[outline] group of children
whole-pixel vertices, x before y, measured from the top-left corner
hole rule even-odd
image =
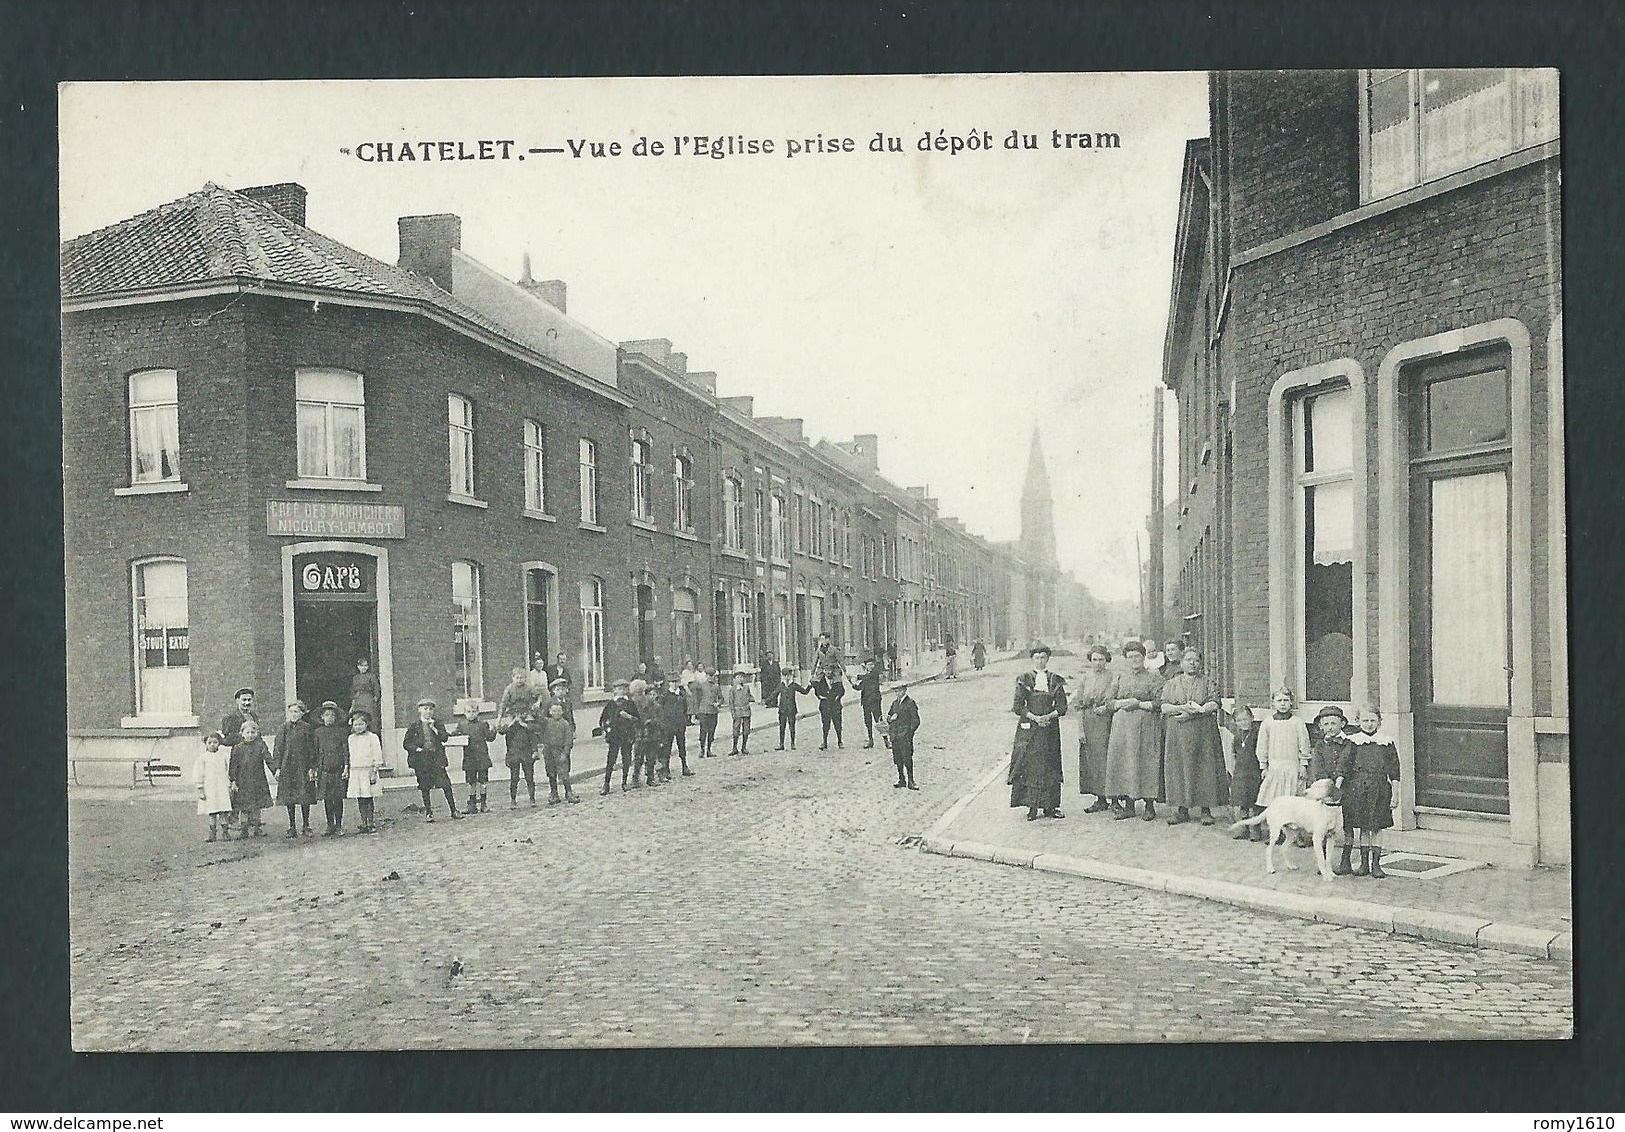
[[[1327,704],[1316,714],[1313,739],[1294,713],[1295,699],[1290,690],[1280,689],[1272,697],[1273,714],[1256,724],[1251,709],[1239,704],[1233,715],[1235,730],[1232,801],[1241,817],[1258,814],[1275,797],[1303,794],[1309,784],[1327,779],[1334,786],[1328,801],[1341,805],[1343,834],[1339,862],[1332,867],[1335,874],[1385,879],[1377,834],[1393,825],[1392,810],[1401,769],[1394,741],[1380,734],[1381,715],[1373,705],[1361,709],[1352,725],[1341,707]],[[1232,837],[1264,840],[1263,827],[1237,828]],[[1352,865],[1354,848],[1359,847],[1360,864]]]
[[[194,769],[199,814],[210,817],[209,843],[229,836],[235,826],[240,839],[265,836],[262,811],[274,805],[287,808],[289,840],[312,836],[309,808],[319,800],[326,810],[326,836],[342,836],[346,800],[358,801],[362,833],[377,833],[374,804],[385,759],[370,711],[356,706],[342,725],[338,704],[324,701],[313,724],[303,701],[291,702],[270,746],[263,739],[251,689],[243,688],[220,730],[208,733]],[[436,718],[437,702],[426,698],[417,703],[417,716],[401,741],[418,788],[426,821],[434,822],[433,795],[441,794],[452,819],[489,812],[490,743],[501,734],[510,775],[510,807],[517,806],[521,780],[533,806],[537,804],[535,767],[539,756],[550,790],[548,805],[581,802],[569,781],[576,728],[568,680],[560,676],[541,688],[537,672],[515,667],[511,685],[503,692],[494,723],[483,720],[478,699],[460,700],[450,729]],[[676,752],[683,777],[694,775],[688,763],[687,729],[698,721],[699,758],[713,757],[718,715],[725,707],[732,717],[732,755],[747,755],[755,695],[744,672],[724,686],[708,668],[684,678],[617,680],[592,735],[608,740],[601,795],[609,795],[617,763],[623,791],[671,782],[671,755]],[[897,788],[915,789],[912,740],[920,725],[918,707],[902,684],[883,721],[898,775]],[[795,747],[796,696],[814,691],[814,685],[781,680],[768,697],[779,712],[779,750]],[[871,659],[855,687],[860,693],[872,748],[874,724],[881,721],[879,665]],[[826,675],[816,679],[821,706],[834,699],[835,712],[823,711],[825,748],[832,721],[840,744],[839,698],[847,684],[843,668],[837,692]],[[468,797],[460,811],[449,775],[448,749],[454,733],[463,736],[462,768]]]

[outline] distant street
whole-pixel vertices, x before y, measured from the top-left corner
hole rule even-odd
[[[920,688],[919,793],[894,789],[888,752],[862,749],[861,711],[848,701],[846,750],[817,751],[816,721],[802,721],[800,751],[776,753],[760,731],[748,757],[694,761],[696,777],[626,795],[581,784],[584,805],[509,809],[506,786],[493,783],[490,815],[455,823],[402,813],[414,791],[389,792],[382,835],[285,844],[282,811],[268,811],[265,841],[209,845],[189,802],[72,801],[73,1043],[80,1050],[423,1048],[528,1046],[990,1043],[1160,1040],[1537,1037],[1566,1035],[1573,1026],[1571,972],[1560,964],[1273,917],[1165,894],[920,853],[899,840],[918,835],[986,772],[1010,738],[1010,663],[983,674]],[[601,761],[602,744],[589,739],[575,753],[577,769]]]

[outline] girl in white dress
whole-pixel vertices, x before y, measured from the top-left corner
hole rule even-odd
[[[347,797],[358,800],[361,822],[359,832],[369,834],[377,832],[374,817],[374,800],[381,792],[379,784],[379,772],[383,764],[381,741],[378,734],[369,730],[371,723],[370,713],[363,710],[355,710],[350,713],[351,734],[347,738],[350,771],[348,780]]]
[[[1272,696],[1274,714],[1260,722],[1256,753],[1262,772],[1262,782],[1257,798],[1257,805],[1264,808],[1273,798],[1302,794],[1305,784],[1302,778],[1310,760],[1311,750],[1307,728],[1293,713],[1295,698],[1289,690],[1282,688]]]

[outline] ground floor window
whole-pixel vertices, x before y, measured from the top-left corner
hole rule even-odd
[[[753,654],[750,637],[751,620],[750,595],[742,591],[736,591],[732,596],[732,652],[738,663],[745,663]]]
[[[480,567],[472,562],[459,560],[452,563],[453,631],[453,661],[455,682],[459,697],[483,699],[483,679],[480,586]]]
[[[541,569],[534,568],[525,570],[525,599],[527,654],[533,664],[536,657],[544,658],[544,662],[552,660],[552,650],[549,635],[549,593],[552,580],[550,573]]]
[[[172,558],[139,562],[134,565],[133,580],[137,715],[192,715],[189,655],[189,622],[186,561]]]
[[[579,589],[582,624],[583,662],[583,684],[585,688],[599,690],[605,686],[606,648],[602,582],[594,577],[581,581]]]
[[[672,649],[670,658],[674,665],[699,661],[697,625],[698,621],[697,596],[694,591],[686,588],[678,588],[672,592]]]
[[[1299,399],[1294,410],[1294,469],[1298,494],[1296,502],[1300,599],[1302,696],[1310,701],[1346,701],[1352,696],[1353,630],[1354,513],[1352,459],[1354,403],[1351,389],[1343,387]]]

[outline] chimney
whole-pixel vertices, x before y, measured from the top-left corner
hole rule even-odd
[[[301,226],[306,226],[306,211],[307,191],[301,184],[286,182],[275,184],[251,187],[238,190],[240,194],[267,206],[282,216]]]
[[[804,442],[803,419],[799,418],[766,417],[759,419],[761,423],[767,426],[783,438],[798,444]]]
[[[688,381],[708,394],[714,396],[716,392],[717,374],[713,371],[696,371],[685,374]]]
[[[668,369],[673,373],[680,376],[686,374],[688,361],[686,353],[674,351],[669,356]]]
[[[461,221],[459,216],[452,214],[401,217],[398,221],[399,245],[399,267],[432,281],[449,294],[453,289],[452,268],[453,252],[460,249]]]
[[[739,396],[737,397],[725,397],[720,399],[720,404],[729,410],[741,416],[750,419],[753,415],[753,406],[754,398],[750,396]]]
[[[525,252],[522,261],[522,275],[517,284],[525,290],[562,313],[567,313],[566,304],[566,293],[567,287],[565,281],[557,279],[538,281],[532,278],[530,253]]]
[[[862,465],[872,471],[878,471],[878,436],[874,434],[861,434],[855,436],[851,444],[841,445],[852,455],[858,458]]]
[[[641,353],[663,366],[669,365],[672,348],[672,341],[665,339],[650,339],[621,342],[621,347],[629,352]]]

